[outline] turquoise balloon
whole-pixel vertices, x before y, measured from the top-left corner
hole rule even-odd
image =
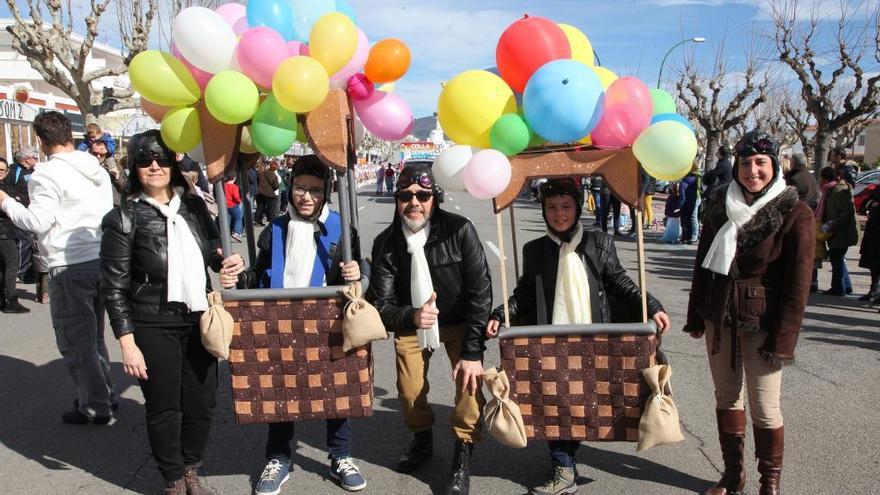
[[[273,29],[277,32],[287,41],[294,40],[294,22],[293,11],[288,0],[249,0],[246,11],[248,24],[250,28],[261,26],[265,26]],[[309,40],[307,35],[305,41]]]
[[[336,0],[335,5],[336,11],[345,15],[351,19],[353,23],[357,25],[357,18],[355,12],[353,8],[348,1],[344,0]]]
[[[655,115],[671,113],[676,113],[677,109],[673,98],[669,93],[661,89],[655,88],[650,89],[653,106],[652,115]]]
[[[651,124],[664,121],[673,121],[678,122],[686,126],[693,132],[695,131],[694,126],[684,117],[678,114],[674,113],[663,113],[655,115],[654,116],[651,121]]]
[[[284,154],[294,142],[297,136],[297,119],[296,114],[287,110],[278,103],[274,96],[270,94],[259,107],[253,116],[251,128],[251,135],[254,146],[259,152],[267,156],[276,156]]]
[[[336,12],[337,7],[335,0],[284,0],[292,6],[293,32],[292,40],[308,43],[311,31],[314,24],[323,16],[329,13]]]
[[[600,80],[594,71],[580,62],[568,59],[563,59],[550,62],[544,65],[533,74],[526,85],[523,97],[524,114],[530,128],[546,140],[557,143],[567,143],[577,141],[591,132],[601,118],[603,89]]]

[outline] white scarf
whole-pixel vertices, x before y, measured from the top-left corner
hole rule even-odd
[[[424,228],[414,233],[409,231],[406,226],[402,226],[408,249],[411,256],[411,277],[410,281],[412,305],[418,308],[428,301],[434,291],[432,280],[424,250],[430,229],[430,224],[426,224]],[[418,344],[420,348],[434,350],[440,347],[439,334],[439,325],[435,322],[429,329],[417,329]]]
[[[181,187],[173,188],[173,194],[169,204],[165,205],[142,193],[139,199],[155,207],[166,218],[167,234],[167,301],[184,303],[193,312],[208,310],[208,304],[206,293],[206,275],[203,254],[186,220],[178,213],[181,203],[181,196],[185,193]]]
[[[560,238],[547,229],[547,234],[560,248],[552,315],[552,325],[577,324],[592,324],[589,281],[585,266],[576,250],[583,237],[583,229],[579,222],[570,242],[562,242]]]
[[[302,218],[294,212],[295,207],[291,207],[288,213],[290,218],[285,246],[285,263],[283,283],[283,288],[300,288],[309,287],[317,254],[317,241],[314,233],[320,230],[319,223],[325,223],[329,215],[329,209],[325,204],[316,223]],[[322,285],[326,285],[326,275]]]
[[[772,200],[784,192],[787,186],[778,174],[769,190],[761,197],[751,205],[747,204],[741,188],[737,182],[731,183],[726,193],[725,204],[728,221],[720,228],[708,250],[701,267],[722,275],[728,275],[731,265],[736,253],[737,239],[738,230],[750,221],[756,213]]]

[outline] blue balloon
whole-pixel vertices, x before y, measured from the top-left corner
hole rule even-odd
[[[601,119],[603,87],[596,73],[582,63],[567,58],[546,63],[533,74],[526,85],[523,97],[524,115],[530,127],[537,134],[548,141],[559,143],[567,143],[577,141],[591,132]]]
[[[265,26],[273,29],[281,35],[286,41],[292,41],[294,33],[293,12],[290,5],[287,0],[249,0],[246,11],[248,24],[251,27]]]
[[[652,124],[663,121],[673,121],[678,122],[684,125],[689,128],[692,132],[696,132],[694,126],[684,117],[678,114],[674,113],[665,113],[661,114],[657,114],[652,118],[651,123]]]
[[[292,41],[298,41],[308,43],[312,27],[322,16],[336,11],[336,0],[287,0],[290,4],[292,8],[293,18],[293,30]]]
[[[355,11],[351,5],[345,0],[335,0],[335,10],[349,17],[356,26],[357,24],[357,19]]]

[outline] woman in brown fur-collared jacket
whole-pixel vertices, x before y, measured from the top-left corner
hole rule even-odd
[[[708,206],[696,260],[685,329],[696,339],[705,335],[710,367],[715,390],[718,431],[725,468],[721,480],[705,493],[711,495],[742,494],[746,480],[743,459],[746,422],[743,392],[747,390],[754,432],[761,495],[778,494],[784,448],[784,429],[780,406],[782,365],[792,361],[809,291],[815,242],[815,226],[812,212],[798,197],[796,189],[786,186],[777,156],[778,144],[762,130],[748,132],[737,144],[732,184],[718,192]]]

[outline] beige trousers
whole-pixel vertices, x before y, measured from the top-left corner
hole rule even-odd
[[[719,353],[711,355],[713,334],[717,329],[708,324],[705,337],[711,372],[715,388],[716,408],[720,410],[744,410],[744,389],[748,391],[749,411],[755,427],[770,429],[776,429],[784,425],[780,405],[782,370],[761,357],[759,350],[769,335],[762,332],[738,332],[739,352],[734,368],[731,368],[731,341],[732,331],[728,328],[722,328]]]
[[[427,377],[431,352],[419,348],[416,334],[396,334],[395,342],[398,396],[403,408],[404,420],[411,431],[418,432],[432,429],[434,422],[434,414],[427,399],[430,386]],[[450,419],[453,435],[457,439],[473,443],[479,441],[481,425],[480,418],[485,400],[480,390],[475,396],[461,390],[461,375],[456,383],[455,406]],[[463,346],[464,326],[440,328],[440,339],[444,346],[453,368],[459,362]]]

